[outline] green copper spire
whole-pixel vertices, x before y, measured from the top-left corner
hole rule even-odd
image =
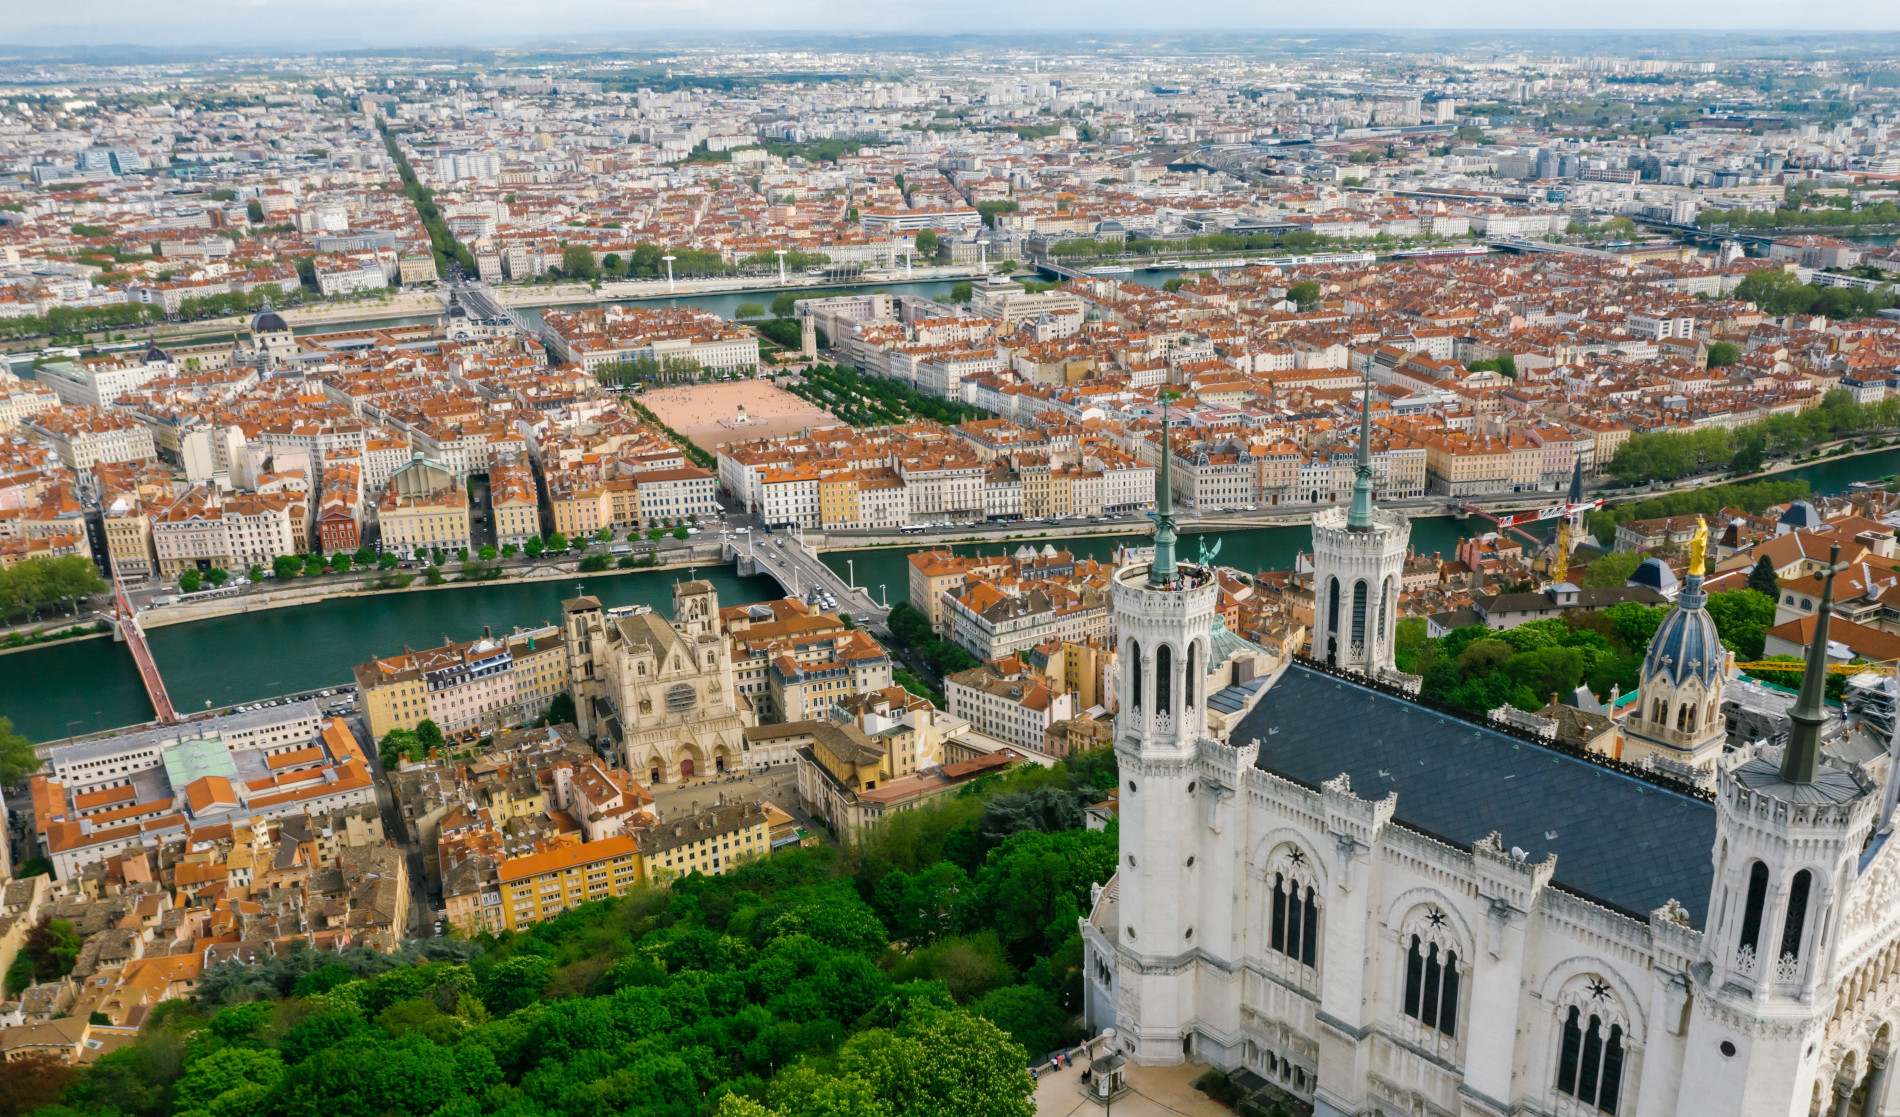
[[[1164,389],[1158,395],[1164,407],[1163,426],[1163,444],[1160,470],[1157,481],[1157,507],[1154,555],[1149,576],[1150,584],[1160,585],[1173,581],[1177,571],[1175,548],[1177,538],[1172,513],[1171,486],[1171,453],[1169,431],[1169,404],[1176,395]]]
[[[1827,653],[1834,575],[1848,565],[1839,562],[1840,545],[1832,545],[1812,638],[1808,648],[1798,700],[1790,714],[1792,725],[1789,743],[1784,753],[1780,773],[1782,780],[1792,784],[1811,784],[1818,775],[1820,733],[1825,723],[1824,692],[1828,671]]]
[[[1372,500],[1372,469],[1370,459],[1370,419],[1371,359],[1368,355],[1364,368],[1364,384],[1362,393],[1360,435],[1352,500],[1347,519],[1348,530],[1363,532],[1372,530],[1374,524]]]

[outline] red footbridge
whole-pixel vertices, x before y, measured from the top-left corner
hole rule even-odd
[[[119,637],[131,650],[159,724],[176,724],[182,720],[175,711],[138,620],[137,613],[131,606],[115,563],[110,563],[112,569],[115,603],[115,626]]]

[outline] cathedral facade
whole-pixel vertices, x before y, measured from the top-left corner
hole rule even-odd
[[[750,705],[736,690],[729,644],[720,631],[717,593],[709,582],[695,580],[675,583],[673,622],[650,611],[604,610],[596,597],[564,600],[564,638],[579,727],[585,735],[611,743],[622,752],[627,769],[657,785],[744,769],[744,729],[756,723]]]
[[[1124,701],[1114,729],[1120,767],[1120,864],[1084,919],[1086,1021],[1136,1063],[1203,1062],[1232,1070],[1261,1092],[1291,1094],[1324,1115],[1708,1115],[1857,1117],[1900,1112],[1888,1072],[1900,997],[1900,852],[1889,848],[1894,800],[1886,747],[1822,742],[1825,635],[1818,635],[1788,744],[1747,746],[1716,758],[1713,789],[1649,768],[1574,753],[1421,706],[1394,685],[1377,592],[1359,609],[1356,585],[1378,586],[1383,539],[1316,549],[1316,586],[1342,585],[1342,639],[1281,668],[1225,744],[1205,733],[1204,689],[1197,678],[1214,606],[1211,570],[1174,560],[1170,510],[1162,506],[1153,564],[1122,567],[1113,583]],[[1677,621],[1667,680],[1645,679],[1683,741],[1701,742],[1709,729],[1707,668],[1718,646],[1695,647],[1705,615]],[[1369,468],[1343,529],[1383,535],[1391,521],[1370,507]]]

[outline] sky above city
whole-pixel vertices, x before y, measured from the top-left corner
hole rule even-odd
[[[1661,7],[1652,0],[1598,0],[1594,3],[1526,5],[1516,0],[1336,0],[1315,6],[1219,0],[1160,5],[1144,0],[1102,0],[1080,7],[979,0],[723,0],[91,0],[0,0],[0,45],[164,45],[211,44],[317,48],[441,44],[507,45],[518,42],[603,37],[592,45],[638,41],[668,31],[791,30],[833,32],[987,33],[1058,29],[1080,20],[1099,29],[1172,31],[1239,30],[1642,30],[1663,35],[1665,27],[1708,32],[1751,30],[1900,30],[1900,3],[1895,0],[1836,0],[1824,5],[1792,5],[1783,0],[1683,0]]]

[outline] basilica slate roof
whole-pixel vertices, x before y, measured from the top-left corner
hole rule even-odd
[[[1642,917],[1674,897],[1701,928],[1710,891],[1716,818],[1713,804],[1297,664],[1288,668],[1232,732],[1234,742],[1260,741],[1259,767],[1313,787],[1346,773],[1356,796],[1373,801],[1397,791],[1396,818],[1401,822],[1467,848],[1497,830],[1505,848],[1522,847],[1534,862],[1556,852],[1555,883]]]

